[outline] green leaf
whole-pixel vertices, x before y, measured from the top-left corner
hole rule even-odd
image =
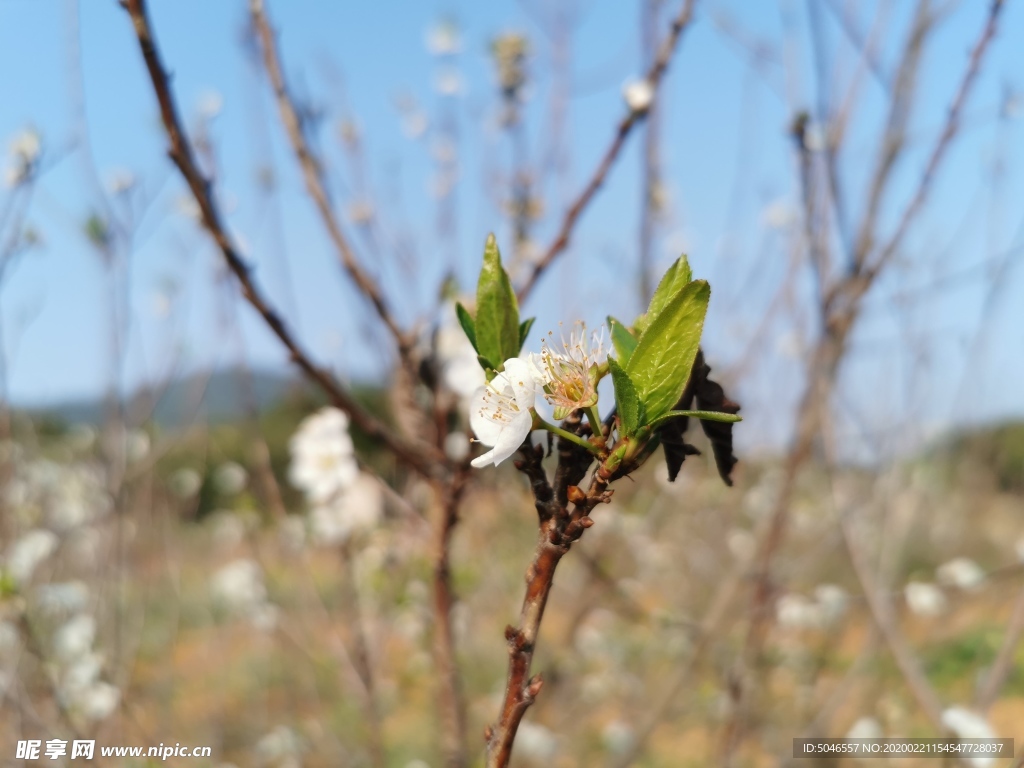
[[[519,327],[519,347],[517,350],[517,354],[521,350],[530,331],[534,323],[536,318],[529,318],[521,323]]]
[[[684,287],[692,281],[692,271],[684,254],[672,264],[663,276],[653,295],[646,314],[639,318],[635,324],[635,331],[641,335]]]
[[[476,333],[475,322],[469,313],[461,303],[456,302],[456,313],[460,324],[465,333],[475,350],[477,350]]]
[[[609,356],[608,363],[613,382],[617,409],[624,438],[636,434],[641,420],[641,405],[635,387],[629,376],[616,359]]]
[[[517,301],[508,276],[501,264],[499,251],[494,235],[490,234],[486,241],[482,266],[477,289],[477,313],[475,321],[475,331],[478,353],[484,357],[499,364],[510,358],[518,355],[520,347],[520,331]]]
[[[637,345],[637,339],[635,335],[618,320],[611,316],[607,316],[607,320],[609,327],[611,340],[618,356],[621,365],[628,364],[629,359]]]
[[[655,428],[663,423],[672,419],[684,417],[691,417],[711,421],[727,423],[734,423],[742,421],[742,417],[734,414],[715,411],[697,410],[671,410],[651,422],[650,427]]]
[[[626,367],[648,419],[653,421],[670,410],[678,401],[690,375],[698,349],[704,319],[710,296],[710,287],[705,280],[689,282],[677,295],[653,320],[641,337]]]

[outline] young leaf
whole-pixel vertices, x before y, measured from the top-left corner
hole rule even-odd
[[[640,412],[641,406],[634,386],[628,375],[615,358],[609,357],[608,363],[614,386],[616,405],[620,420],[623,436],[631,436],[635,434],[640,424],[641,416]]]
[[[637,333],[642,334],[675,297],[692,279],[692,272],[685,255],[681,255],[669,268],[663,276],[653,295],[646,314],[637,320],[635,327]]]
[[[479,351],[477,348],[475,322],[469,313],[461,303],[456,302],[456,312],[458,320],[465,333],[475,350]]]
[[[620,364],[624,365],[628,364],[629,359],[637,345],[637,339],[629,329],[624,326],[621,322],[611,316],[607,316],[607,320],[609,327],[611,340],[618,356]]]
[[[536,318],[529,318],[522,322],[519,327],[519,345],[516,354],[521,350]]]
[[[679,399],[690,375],[697,352],[710,294],[710,287],[705,280],[689,282],[677,295],[654,319],[641,337],[625,368],[636,389],[637,394],[648,419],[654,420],[671,409]]]
[[[475,332],[478,353],[491,361],[503,361],[518,355],[520,348],[520,332],[517,301],[508,276],[501,264],[499,251],[494,235],[487,237],[477,291],[477,313],[475,321]]]

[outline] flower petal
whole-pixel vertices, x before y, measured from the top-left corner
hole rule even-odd
[[[513,455],[519,448],[532,430],[533,419],[531,414],[527,410],[514,418],[501,434],[492,451],[494,455],[494,464],[496,465]]]
[[[491,407],[485,398],[487,391],[487,385],[477,389],[471,400],[469,417],[472,430],[480,441],[487,445],[494,445],[498,440],[504,426],[487,417],[485,413]]]
[[[531,366],[525,361],[519,358],[511,358],[504,363],[506,377],[515,395],[515,400],[521,412],[526,412],[534,406],[536,395],[536,383]]]

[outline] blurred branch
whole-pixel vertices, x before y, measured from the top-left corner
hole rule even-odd
[[[887,594],[877,587],[864,554],[849,521],[849,515],[843,510],[838,510],[838,522],[857,578],[860,583],[873,619],[889,649],[903,678],[914,697],[936,732],[944,734],[946,729],[942,721],[942,707],[921,666],[898,626],[895,612]]]
[[[251,0],[250,5],[251,17],[261,44],[265,68],[273,88],[281,118],[301,169],[307,189],[315,204],[346,271],[359,290],[370,300],[379,316],[394,337],[403,361],[408,361],[412,353],[413,339],[400,328],[395,320],[379,286],[358,262],[352,249],[331,206],[322,175],[322,166],[307,142],[303,122],[288,90],[281,64],[274,35],[264,9],[264,0]]]
[[[1016,650],[1024,634],[1024,589],[1020,589],[1016,599],[1001,647],[985,678],[983,686],[976,699],[976,709],[982,713],[986,713],[998,697],[1000,690],[1015,667]]]
[[[362,407],[348,390],[315,364],[253,281],[248,266],[243,260],[224,225],[222,215],[214,199],[211,187],[197,165],[192,147],[185,135],[166,73],[153,37],[145,0],[125,0],[124,5],[132,20],[136,35],[160,108],[162,120],[168,134],[170,157],[182,174],[200,208],[204,225],[214,239],[232,273],[236,276],[244,296],[288,350],[292,359],[309,379],[319,385],[337,407],[349,414],[356,427],[372,438],[378,440],[401,461],[424,475],[433,475],[441,458],[433,447],[422,443],[410,443],[398,437],[382,422]]]
[[[524,303],[542,274],[561,253],[568,247],[573,230],[579,218],[603,183],[619,155],[628,136],[646,113],[631,109],[621,120],[613,139],[587,184],[566,212],[557,235],[517,292],[519,303]],[[684,0],[678,14],[671,24],[669,33],[662,43],[645,79],[657,99],[657,90],[683,32],[691,22],[695,0]]]
[[[997,31],[999,15],[1004,5],[1004,0],[992,0],[986,22],[981,34],[970,54],[969,63],[951,104],[945,126],[930,156],[913,198],[904,211],[895,231],[872,264],[864,265],[866,278],[869,283],[885,266],[899,248],[909,228],[927,199],[936,173],[960,126],[961,115],[979,73],[984,56]]]

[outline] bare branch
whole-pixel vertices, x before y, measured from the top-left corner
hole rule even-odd
[[[413,341],[398,325],[378,285],[359,263],[352,248],[344,234],[330,202],[322,174],[322,164],[314,155],[305,135],[302,120],[287,87],[274,34],[265,12],[263,0],[253,0],[250,4],[251,17],[261,45],[265,68],[273,88],[280,115],[302,172],[307,189],[317,208],[344,268],[359,290],[368,297],[376,311],[395,339],[401,356],[406,359],[411,353]]]
[[[626,139],[645,114],[631,109],[620,121],[613,139],[587,184],[566,212],[558,232],[551,244],[537,263],[517,293],[520,304],[525,302],[541,275],[562,252],[568,247],[573,230],[579,218],[603,183],[625,144]],[[684,0],[679,13],[671,24],[669,33],[659,48],[653,63],[647,73],[646,80],[655,93],[665,73],[683,32],[688,26],[692,19],[695,0]]]
[[[350,392],[339,383],[327,372],[316,365],[257,287],[236,246],[228,234],[208,181],[198,167],[191,144],[186,137],[163,64],[153,36],[145,0],[125,0],[125,7],[130,15],[160,108],[162,120],[168,135],[170,157],[183,176],[200,208],[204,225],[218,246],[230,270],[238,280],[244,296],[288,350],[293,361],[309,379],[319,385],[336,406],[348,413],[356,427],[372,438],[378,440],[400,460],[424,475],[434,475],[442,456],[430,445],[403,441],[358,403]]]

